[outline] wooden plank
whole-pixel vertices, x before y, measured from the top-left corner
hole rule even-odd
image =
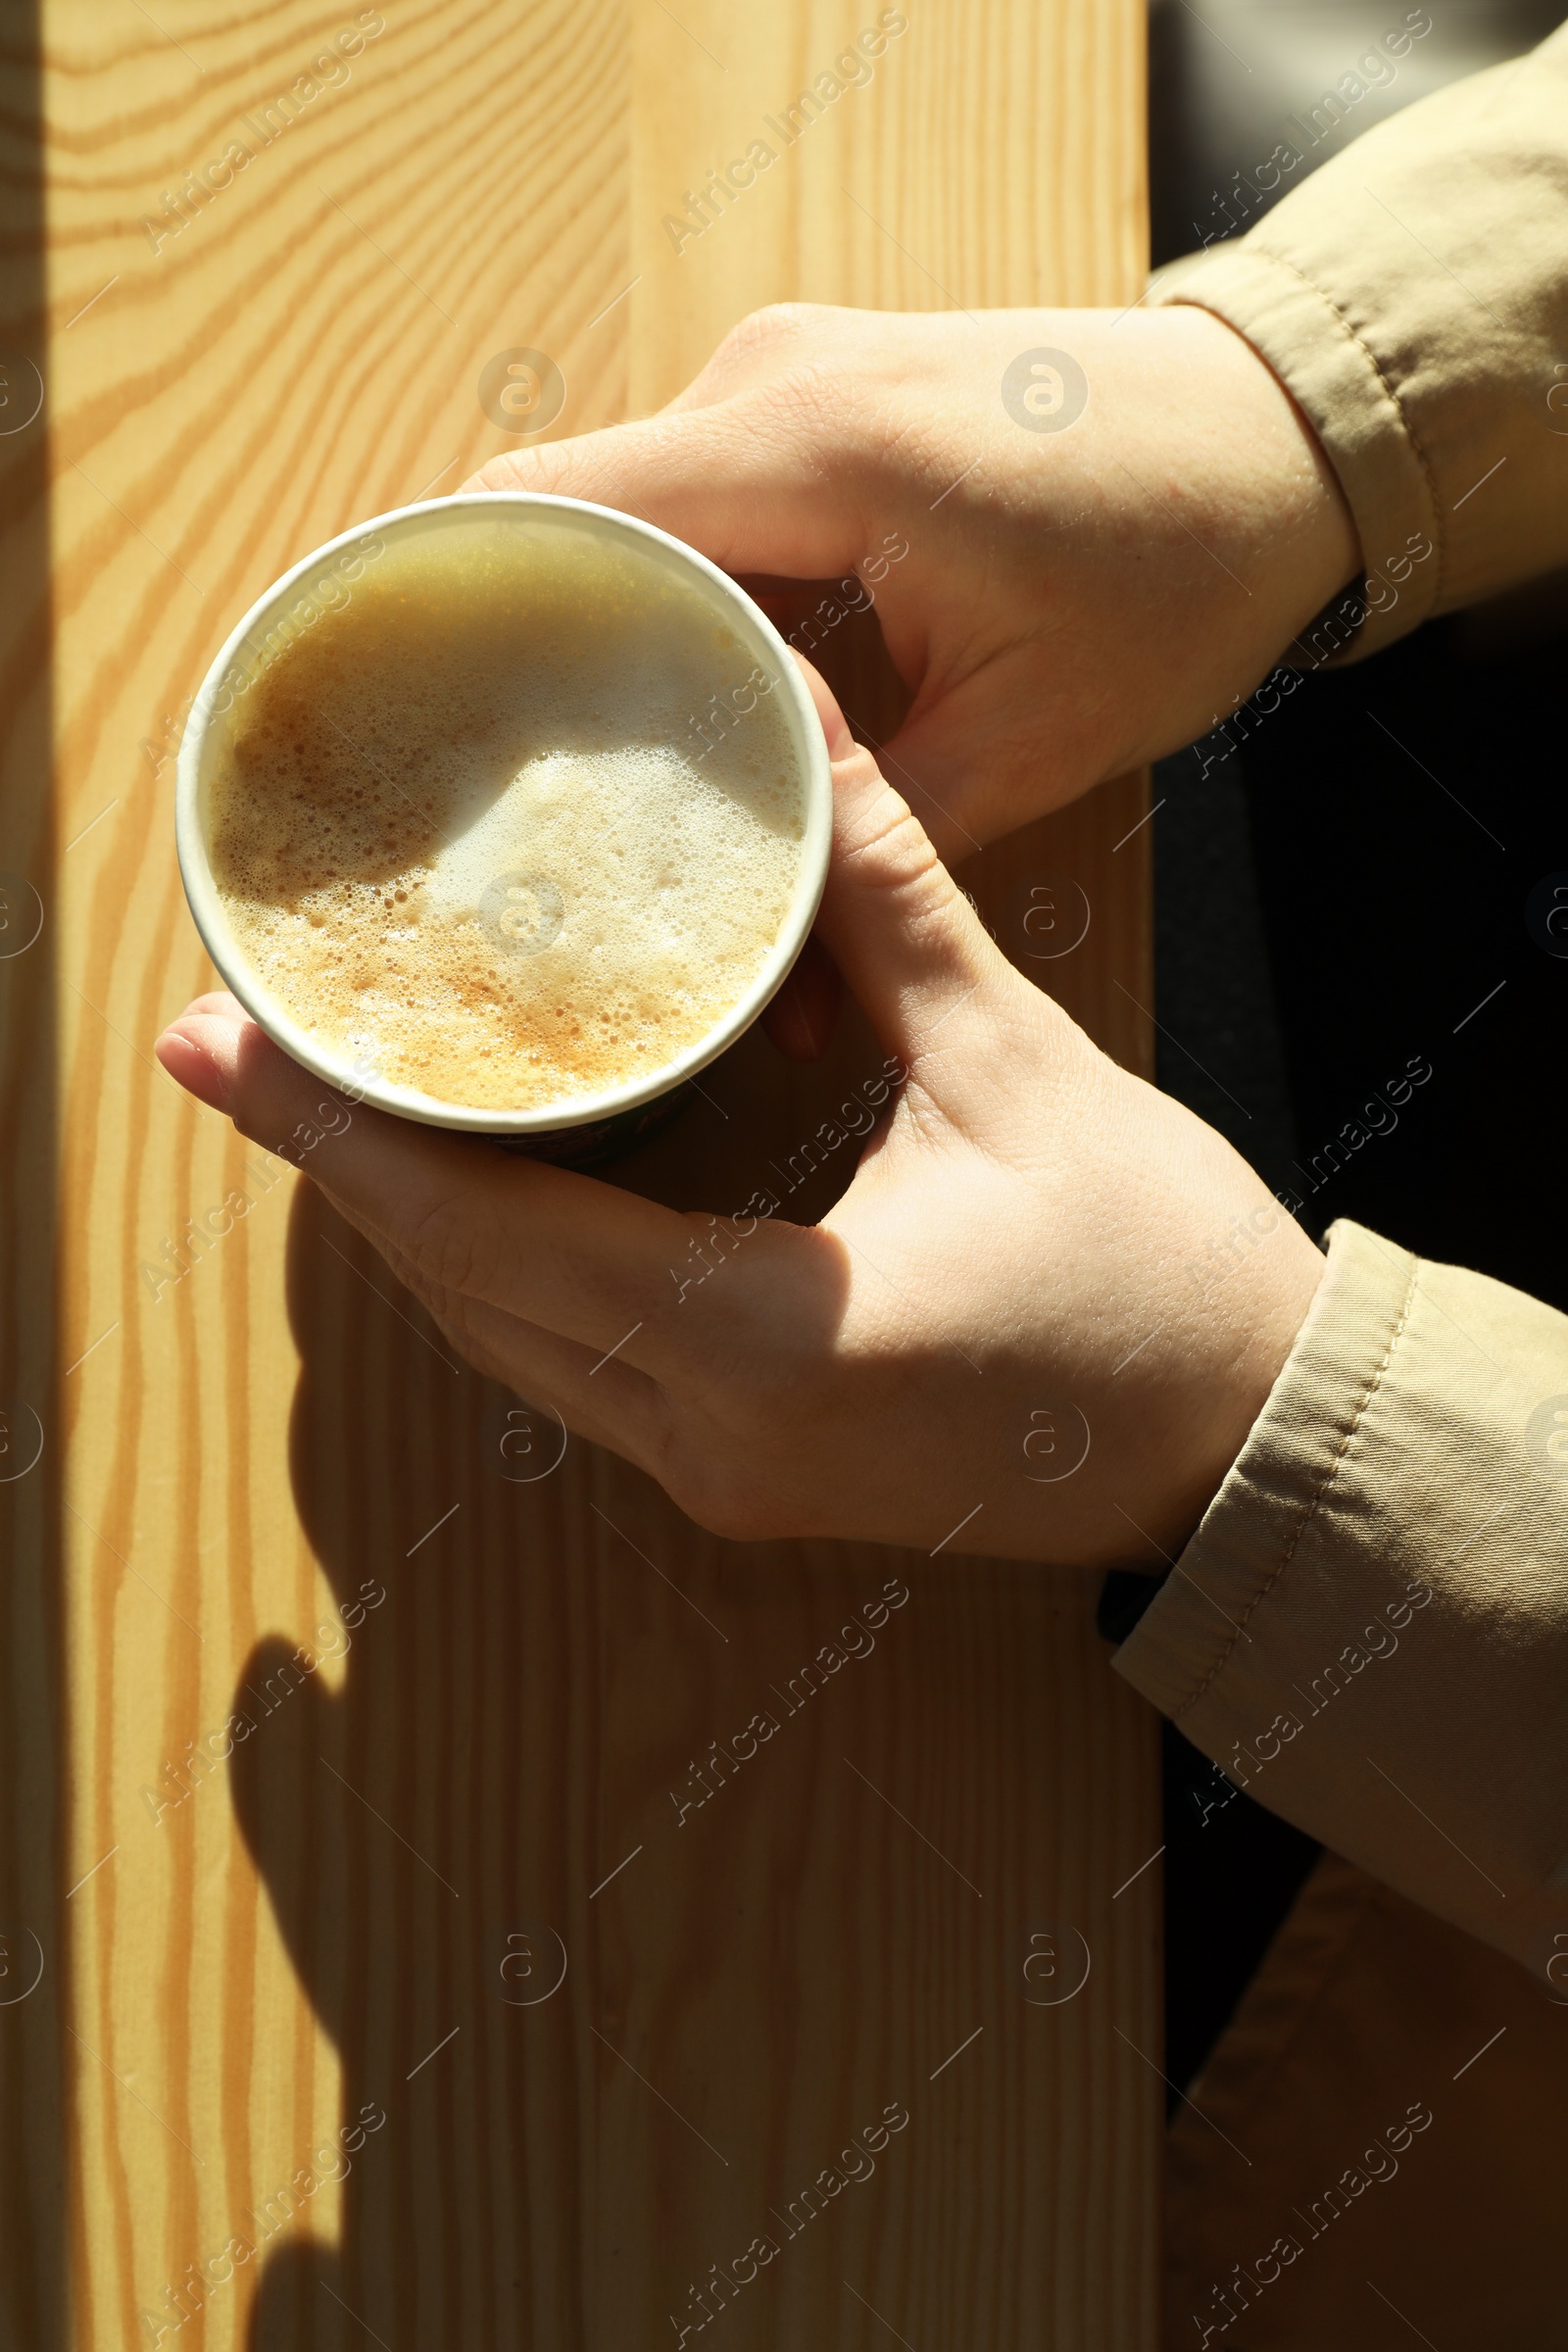
[[[953,1858],[986,1848],[970,1873],[986,1900],[911,1873],[894,1822],[857,1819],[832,1780],[843,1759],[825,1717],[813,1727],[817,1790],[760,1795],[747,1830],[730,1823],[719,1882],[741,1888],[736,1945],[779,1889],[779,1871],[755,1878],[760,1837],[808,1828],[828,1866],[793,1890],[792,1913],[858,1958],[844,1984],[807,1979],[796,1995],[799,2042],[771,2081],[752,2078],[753,2126],[780,2198],[811,2173],[810,2150],[875,2108],[873,2050],[915,2084],[906,2153],[928,2141],[921,2175],[867,2184],[833,2249],[781,2244],[777,2300],[738,2296],[723,2322],[738,2342],[874,2344],[888,2325],[909,2341],[1068,2345],[1152,2342],[1159,2082],[1115,2033],[1157,2054],[1157,1889],[1151,1877],[1115,1892],[1158,1842],[1152,1725],[1117,1692],[1090,1620],[1095,1579],[1052,1579],[979,1560],[919,1562],[895,1559],[912,1593],[893,1688],[864,1693],[860,1736],[889,1743],[855,1760]],[[766,302],[795,300],[925,310],[1047,301],[1132,301],[1143,281],[1141,24],[1135,10],[915,10],[873,67],[816,112],[791,108],[877,14],[830,0],[743,21],[717,0],[668,13],[653,1],[637,15],[631,380],[634,407],[653,408],[686,383],[734,320]],[[1112,855],[1149,804],[1139,776],[971,859],[962,876],[1005,950],[1132,1067],[1150,1068],[1147,834]],[[722,1127],[701,1108],[640,1159],[635,1177],[671,1203],[740,1202],[876,1061],[872,1039],[851,1019],[820,1072],[787,1068],[754,1036],[710,1074]],[[1081,1923],[1102,1970],[1068,2007],[1033,2009],[1018,1996],[1019,1943],[1032,1898],[1052,1918]],[[627,2235],[690,2249],[690,2277],[748,2242],[741,2201],[726,2230],[712,2225],[719,2187],[689,2176],[694,2208],[682,2211],[674,2163]],[[820,659],[858,719],[885,738],[904,704],[870,619],[841,623]],[[762,2047],[774,1986],[761,1952],[731,1949],[718,2002],[690,1991],[683,2006],[695,2079],[718,2013],[745,2018]],[[778,157],[699,237],[670,236],[664,220],[759,135]],[[831,1618],[810,1597],[823,1547],[771,1547],[773,1607],[792,1586],[806,1604],[796,1639]],[[674,1966],[627,1982],[644,2047],[666,2047]],[[1078,950],[1042,963],[1025,918],[1044,905],[1094,916]],[[647,1525],[695,1568],[699,1555],[662,1498],[650,1497]],[[982,2019],[985,2034],[935,2082],[924,2080]],[[1045,1770],[1033,1738],[1044,1721],[1065,1734]],[[646,2315],[641,2285],[614,2308],[627,2332]],[[847,1880],[878,1887],[854,1919],[841,1890]],[[823,2047],[842,2048],[836,2092],[819,2081]],[[1075,1853],[1070,1823],[1106,1829]]]
[[[9,1132],[22,1138],[3,1395],[37,1409],[46,1452],[1,1494],[15,1547],[5,1594],[6,1774],[18,1802],[0,1926],[37,1935],[43,1980],[0,2016],[8,2180],[30,2164],[31,2205],[5,2198],[0,2329],[39,2350],[110,2343],[562,2346],[659,2340],[706,2278],[770,2230],[780,2250],[723,2309],[728,2342],[1087,2344],[1151,2342],[1158,2084],[1112,2031],[1155,2050],[1154,1874],[1111,1894],[1158,1841],[1151,1736],[1090,1629],[1088,1580],[858,1546],[723,1544],[690,1528],[650,1485],[449,1361],[437,1333],[310,1190],[174,1091],[148,1058],[152,1036],[210,977],[179,899],[169,809],[179,714],[230,621],[288,561],[356,518],[455,481],[509,442],[475,397],[484,363],[511,346],[548,350],[569,386],[557,436],[664,395],[745,308],[785,293],[921,307],[931,292],[888,236],[845,213],[835,174],[967,302],[1127,296],[1139,265],[1139,50],[1132,7],[930,9],[779,193],[663,297],[654,203],[858,25],[815,3],[752,21],[714,7],[423,0],[362,19],[301,5],[116,16],[47,0],[40,89],[12,62],[9,161],[41,209],[7,271],[8,338],[42,367],[44,416],[0,444],[8,558],[33,585],[9,625],[4,856],[48,916],[38,943],[1,965]],[[1041,859],[1091,891],[1098,920],[1063,996],[1131,1059],[1141,1041],[1107,1019],[1147,934],[1138,877],[1101,805],[995,865],[1004,895]],[[670,1194],[724,1181],[811,1092],[749,1044],[719,1080],[727,1121],[699,1108],[630,1177]],[[1021,1937],[1047,1920],[1086,1936],[1095,1966],[1072,2001],[1029,2001]],[[891,2102],[909,2118],[822,2215],[787,2235],[791,2201]],[[769,1699],[891,1580],[908,1594],[812,1700]],[[779,1731],[684,1817],[691,1766],[770,1708]]]

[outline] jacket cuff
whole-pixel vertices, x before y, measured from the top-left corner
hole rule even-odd
[[[1383,1380],[1403,1325],[1417,1262],[1411,1254],[1343,1220],[1330,1230],[1328,1266],[1297,1341],[1253,1429],[1172,1574],[1113,1662],[1160,1711],[1178,1723],[1203,1698],[1220,1676],[1234,1667],[1227,1690],[1250,1683],[1250,1652],[1258,1646],[1250,1621],[1296,1558]],[[1257,1705],[1279,1703],[1273,1683],[1242,1710],[1250,1732]]]
[[[1338,660],[1363,658],[1411,630],[1431,613],[1439,591],[1440,524],[1432,483],[1409,432],[1399,402],[1367,343],[1329,295],[1290,262],[1244,242],[1231,250],[1188,258],[1153,282],[1152,304],[1186,303],[1206,309],[1229,324],[1270,367],[1305,415],[1334,468],[1351,513],[1364,562],[1360,580],[1305,628],[1282,658],[1287,664],[1312,669]]]
[[[1295,1347],[1242,1450],[1173,1573],[1113,1659],[1118,1670],[1219,1766],[1203,1818],[1238,1787],[1374,1877],[1540,1972],[1568,1951],[1568,1317],[1487,1277],[1421,1259],[1347,1221],[1331,1231],[1328,1267]]]
[[[1439,90],[1391,116],[1311,170],[1320,135],[1300,122],[1272,158],[1276,172],[1309,172],[1243,235],[1179,264],[1150,289],[1152,302],[1195,302],[1229,322],[1270,366],[1309,418],[1343,486],[1359,535],[1364,571],[1364,625],[1309,630],[1301,663],[1367,655],[1428,616],[1482,602],[1568,564],[1568,391],[1562,381],[1568,343],[1568,25],[1528,55]]]

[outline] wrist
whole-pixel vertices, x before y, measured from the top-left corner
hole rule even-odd
[[[1302,406],[1256,349],[1224,318],[1193,302],[1172,306],[1165,316],[1184,318],[1205,355],[1220,432],[1229,441],[1232,495],[1240,509],[1253,513],[1258,527],[1258,582],[1286,629],[1281,650],[1363,570],[1363,560],[1353,515],[1332,462]]]
[[[1188,1536],[1196,1528],[1233,1467],[1289,1360],[1326,1271],[1327,1259],[1293,1217],[1280,1208],[1277,1226],[1266,1235],[1248,1260],[1246,1285],[1234,1284],[1235,1296],[1221,1294],[1209,1335],[1210,1377],[1201,1460],[1204,1471],[1188,1502]]]
[[[1192,1538],[1240,1455],[1291,1356],[1326,1270],[1326,1258],[1286,1210],[1269,1203],[1248,1220],[1233,1218],[1226,1238],[1230,1248],[1209,1273],[1206,1297],[1193,1300],[1168,1362],[1179,1368],[1179,1396],[1168,1396],[1165,1412],[1151,1414],[1151,1425],[1161,1427],[1163,1442],[1150,1466],[1154,1482],[1146,1528],[1167,1559],[1175,1557]],[[1259,1214],[1276,1218],[1274,1225],[1259,1225]]]

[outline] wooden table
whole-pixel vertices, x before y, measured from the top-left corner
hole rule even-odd
[[[557,436],[657,406],[749,308],[785,297],[893,308],[1133,300],[1144,269],[1142,24],[1136,0],[914,0],[864,82],[843,88],[715,227],[676,251],[662,219],[821,75],[878,9],[801,0],[750,11],[715,0],[390,0],[383,11],[48,0],[35,59],[18,36],[6,59],[5,171],[23,232],[6,246],[1,477],[7,567],[0,987],[11,1206],[5,1237],[0,1743],[10,1821],[0,1880],[0,2341],[8,2347],[605,2347],[697,2343],[961,2351],[1152,2345],[1159,2143],[1157,1876],[1158,1809],[1152,1721],[1109,1673],[1086,1576],[826,1544],[739,1546],[701,1535],[650,1484],[458,1366],[422,1314],[302,1182],[178,1093],[150,1059],[155,1033],[211,977],[180,898],[172,834],[172,760],[186,704],[232,619],[287,563],[356,519],[447,488],[514,440],[480,409],[477,379],[498,352],[543,349],[566,379]],[[1147,833],[1110,855],[1145,805],[1135,779],[980,859],[967,879],[1009,952],[1027,957],[1019,907],[1047,874],[1085,892],[1095,919],[1079,949],[1034,970],[1125,1060],[1147,1055]],[[795,1076],[750,1041],[628,1181],[709,1207],[870,1052],[852,1023],[826,1075]],[[683,1816],[677,1792],[760,1711],[780,1728]],[[887,723],[891,689],[865,646],[847,655],[866,723]],[[808,1700],[801,1670],[858,1614],[867,1636]]]

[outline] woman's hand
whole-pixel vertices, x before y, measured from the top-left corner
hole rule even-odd
[[[1115,774],[1193,741],[1265,676],[1294,637],[1360,567],[1356,539],[1337,481],[1301,413],[1253,350],[1212,315],[1193,307],[899,315],[791,305],[743,320],[689,388],[658,417],[494,459],[469,486],[562,492],[638,514],[693,544],[733,573],[819,580],[857,576],[856,601],[873,598],[890,654],[915,701],[888,755],[891,770],[945,858],[956,858]],[[1069,368],[1033,357],[1066,353]]]
[[[1216,1490],[1283,1364],[1324,1260],[1231,1148],[1184,1109],[1113,1064],[996,950],[908,811],[813,680],[834,764],[836,840],[819,930],[883,1048],[857,1101],[885,1103],[846,1196],[817,1228],[800,1228],[766,1205],[769,1167],[742,1215],[679,1214],[606,1184],[359,1107],[311,1151],[309,1173],[479,1368],[647,1469],[696,1520],[729,1537],[843,1536],[1075,1563],[1152,1560],[1179,1547]],[[273,1148],[316,1109],[323,1088],[279,1052],[228,997],[204,997],[159,1042],[165,1068],[257,1142]]]

